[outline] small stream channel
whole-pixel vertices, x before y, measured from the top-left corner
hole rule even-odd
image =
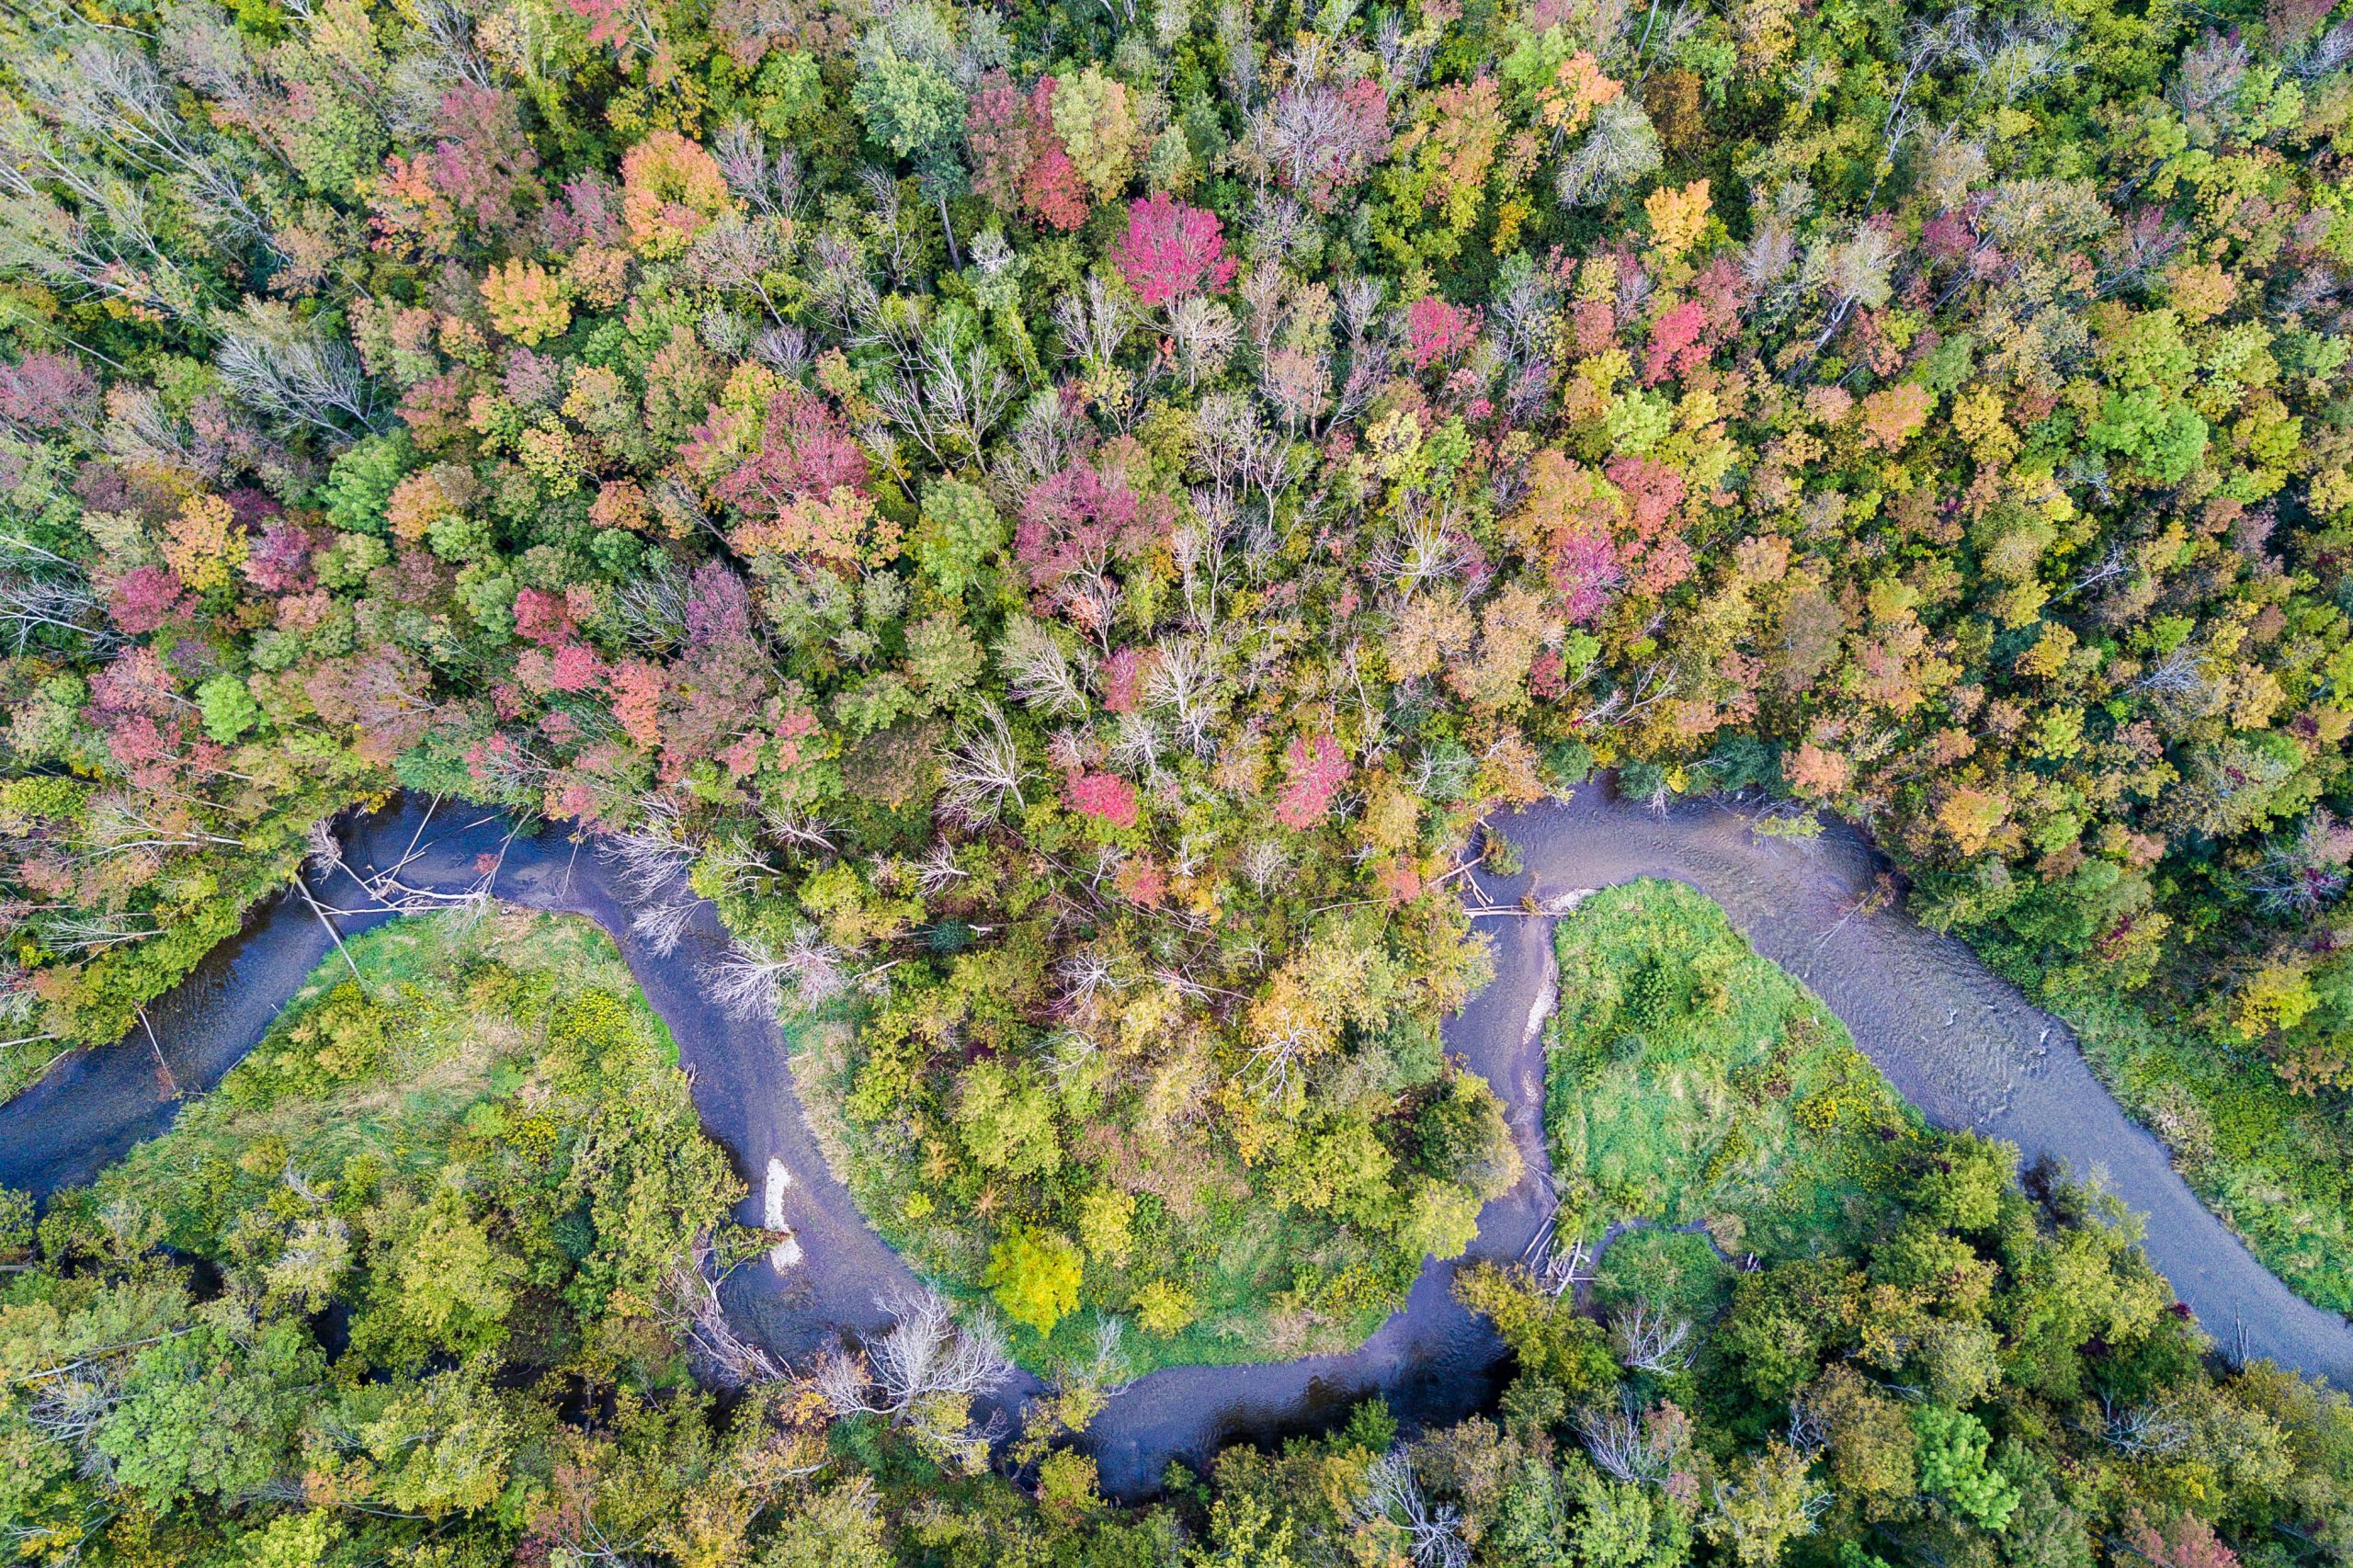
[[[1984,967],[1965,947],[1891,912],[1854,913],[1881,867],[1860,835],[1840,826],[1810,842],[1757,837],[1727,805],[1686,801],[1658,816],[1597,786],[1496,822],[1530,869],[1514,880],[1479,875],[1488,907],[1654,876],[1682,881],[1715,900],[1758,950],[1813,986],[1899,1090],[1941,1128],[1974,1128],[2104,1181],[2146,1221],[2149,1256],[2220,1341],[2353,1389],[2353,1326],[2292,1294],[2189,1192],[2156,1142],[2097,1084],[2066,1028]],[[801,1113],[779,1029],[725,1015],[704,997],[698,972],[721,937],[710,911],[673,954],[655,956],[632,934],[614,877],[593,846],[553,832],[506,846],[494,892],[514,903],[593,917],[612,935],[691,1068],[699,1114],[753,1188],[739,1216],[749,1224],[779,1212],[801,1246],[801,1262],[781,1269],[756,1260],[729,1279],[729,1310],[779,1355],[801,1358],[835,1337],[884,1327],[876,1294],[911,1278],[825,1166]],[[1356,1352],[1256,1366],[1169,1369],[1138,1381],[1098,1418],[1085,1437],[1112,1496],[1150,1494],[1173,1459],[1198,1463],[1223,1445],[1323,1429],[1375,1392],[1410,1426],[1447,1423],[1491,1405],[1509,1370],[1493,1330],[1451,1300],[1454,1263],[1429,1263],[1402,1309]],[[0,1183],[42,1194],[80,1183],[169,1123],[179,1096],[210,1087],[258,1040],[281,1006],[333,949],[322,921],[298,895],[278,898],[147,1013],[155,1035],[72,1056],[0,1111]],[[1493,943],[1497,978],[1445,1027],[1449,1050],[1496,1087],[1528,1163],[1522,1182],[1485,1208],[1468,1260],[1519,1258],[1551,1213],[1540,1030],[1553,987],[1549,919],[1504,915],[1479,919]],[[409,801],[346,827],[346,861],[362,877],[403,860],[408,885],[456,892],[472,882],[510,833],[503,815]],[[323,903],[358,903],[360,892],[341,872],[314,888]],[[389,917],[341,917],[346,936]],[[791,1183],[771,1194],[767,1173],[780,1164]]]

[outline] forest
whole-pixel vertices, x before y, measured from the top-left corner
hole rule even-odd
[[[2353,949],[2336,921],[2353,856],[2353,402],[2347,399],[2353,28],[2328,1],[1882,0],[19,0],[0,28],[0,1096],[77,1050],[144,1036],[148,1006],[330,848],[332,819],[407,790],[592,835],[629,866],[640,936],[675,945],[709,902],[733,937],[706,983],[746,1017],[783,1017],[812,1118],[871,1222],[947,1294],[907,1310],[955,1343],[984,1319],[1026,1368],[1072,1366],[1117,1313],[1131,1368],[1284,1358],[1356,1344],[1522,1173],[1495,1090],[1447,1058],[1437,1028],[1489,971],[1462,899],[1480,822],[1607,771],[1633,798],[1742,795],[1767,834],[1859,823],[1893,862],[1889,889],[2071,1020],[2104,1078],[2268,1267],[2322,1307],[2353,1311]],[[534,1453],[610,1439],[648,1491],[752,1526],[782,1493],[983,1562],[1027,1551],[908,1499],[956,1444],[892,1448],[913,1406],[834,1428],[870,1480],[777,1460],[819,1416],[782,1405],[712,1426],[636,1307],[733,1179],[698,1154],[631,1242],[543,1233],[445,1309],[344,1301],[325,1342],[242,1255],[232,1213],[64,1204],[14,1229],[6,1305],[172,1361],[199,1318],[290,1387],[347,1356],[361,1392],[312,1471],[294,1403],[254,1392],[275,1457],[134,1477],[85,1409],[15,1460],[7,1526],[26,1554],[168,1558],[199,1494],[273,1517],[246,1552],[383,1557],[368,1508],[437,1519],[499,1508],[506,1538],[421,1528],[398,1552],[520,1551],[526,1501],[392,1502],[387,1449],[345,1515],[294,1511],[271,1487],[328,1498],[400,1378],[457,1378],[529,1298],[540,1388]],[[2068,1186],[1955,1208],[1908,1185],[1950,1159],[1888,1108],[1887,1220],[1861,1210],[1733,1293],[1780,1349],[1710,1358],[1627,1395],[1695,1421],[1711,1493],[1822,1515],[1797,1480],[1836,1449],[1761,1435],[1828,1359],[1900,1377],[1856,1346],[1906,1235],[2019,1364],[1917,1389],[1919,1507],[1807,1540],[1931,1562],[1993,1549],[1938,1536],[1984,1430],[2033,1453],[1984,1461],[2119,1562],[2342,1553],[2343,1494],[2317,1491],[2342,1411],[2292,1379],[2213,1371]],[[1578,1562],[1651,1548],[1571,1541],[1591,1487],[1634,1487],[1662,1550],[1761,1563],[1799,1532],[1747,1534],[1642,1479],[1554,1461],[1606,1381],[1578,1316],[1491,1278],[1483,1296],[1520,1356],[1519,1405],[1392,1464],[1379,1416],[1293,1458],[1220,1466],[1204,1562],[1435,1551],[1347,1515],[1347,1454],[1382,1463],[1388,1519],[1526,1507]],[[448,1190],[543,1230],[529,1182],[616,1203],[617,1160],[476,1170],[445,1119],[414,1128],[415,1168],[368,1173],[343,1245],[386,1255],[472,1246]],[[2176,1383],[2294,1462],[2126,1487],[2077,1407]],[[631,1562],[656,1548],[578,1520],[524,1553]],[[556,1121],[628,1096],[569,1059],[547,1067]],[[285,1085],[318,1102],[377,1069],[366,1049]],[[733,1487],[707,1496],[654,1477],[675,1441]],[[2100,1328],[2043,1296],[2120,1270]],[[1054,1507],[1091,1520],[1073,1464],[1046,1458]],[[1593,1216],[1635,1212],[1622,1169],[1590,1189]],[[79,1527],[17,1524],[54,1487]],[[1808,1071],[1851,1073],[1836,1040],[1807,1038]],[[974,1478],[975,1519],[1023,1506]]]

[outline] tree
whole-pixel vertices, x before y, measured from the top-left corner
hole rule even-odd
[[[1050,113],[1052,129],[1078,177],[1098,203],[1110,200],[1128,183],[1139,133],[1128,87],[1091,64],[1074,76],[1056,81],[1051,90]]]
[[[504,1322],[512,1301],[512,1287],[524,1272],[522,1263],[494,1243],[460,1192],[445,1188],[420,1208],[397,1249],[396,1289],[389,1304],[399,1324],[421,1336],[426,1344],[462,1352],[495,1344],[504,1335]]]
[[[1945,1499],[1958,1513],[1990,1532],[2000,1533],[2018,1506],[2019,1492],[2006,1477],[1985,1462],[1990,1437],[1982,1422],[1967,1413],[1931,1403],[1914,1407],[1911,1419],[1919,1438],[1919,1473],[1922,1491]]]
[[[648,258],[662,259],[679,256],[706,228],[732,206],[733,199],[718,162],[701,145],[671,130],[656,130],[632,146],[622,160],[622,218],[635,248]]]
[[[139,1352],[90,1438],[91,1447],[107,1460],[119,1483],[165,1505],[199,1494],[229,1500],[258,1491],[282,1473],[304,1407],[303,1390],[320,1378],[324,1364],[308,1337],[295,1324],[237,1324],[233,1314],[216,1313]],[[240,1343],[241,1332],[253,1334],[250,1343]]]
[[[1013,1320],[1028,1325],[1042,1337],[1051,1334],[1055,1324],[1076,1307],[1084,1260],[1078,1247],[1063,1236],[1022,1229],[1007,1235],[993,1248],[985,1278],[999,1304]]]
[[[1187,206],[1161,192],[1129,204],[1129,226],[1114,256],[1136,298],[1147,306],[1159,306],[1200,291],[1222,292],[1232,283],[1238,263],[1223,254],[1222,224],[1215,213]]]
[[[1701,1530],[1708,1540],[1729,1551],[1736,1562],[1749,1566],[1776,1562],[1789,1540],[1812,1533],[1817,1510],[1826,1497],[1809,1488],[1807,1458],[1776,1438],[1762,1450],[1737,1460],[1712,1485],[1710,1509],[1701,1518]]]
[[[983,1314],[960,1326],[946,1299],[934,1291],[902,1291],[877,1298],[877,1304],[893,1319],[892,1328],[868,1344],[862,1355],[842,1354],[821,1360],[812,1376],[814,1388],[836,1414],[864,1413],[885,1417],[893,1426],[911,1426],[923,1441],[977,1468],[987,1458],[985,1440],[975,1448],[967,1430],[972,1402],[999,1390],[1014,1372],[995,1322]]]
[[[850,97],[874,139],[898,155],[923,164],[936,159],[965,124],[967,108],[964,95],[946,74],[930,62],[901,54],[883,29],[876,28],[860,51],[860,72]]]
[[[981,1062],[966,1074],[955,1117],[969,1152],[984,1167],[1017,1178],[1052,1175],[1061,1166],[1062,1153],[1051,1098],[1043,1085],[1017,1077],[998,1062]]]

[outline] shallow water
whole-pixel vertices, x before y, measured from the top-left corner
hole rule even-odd
[[[1517,879],[1478,877],[1486,903],[1499,907],[1650,875],[1683,881],[1716,900],[1756,949],[1810,983],[1900,1090],[1940,1127],[1972,1127],[2104,1180],[2147,1221],[2149,1256],[2223,1344],[2353,1387],[2353,1328],[2290,1293],[2190,1193],[2151,1135],[2133,1124],[2094,1079],[2066,1028],[1980,964],[1964,946],[1890,912],[1858,912],[1881,867],[1860,835],[1841,827],[1808,842],[1757,838],[1727,806],[1685,801],[1660,817],[1588,785],[1573,799],[1498,820],[1531,869]],[[772,1202],[794,1233],[802,1261],[783,1269],[756,1259],[727,1282],[729,1309],[776,1352],[791,1358],[888,1322],[874,1298],[912,1276],[864,1221],[824,1162],[799,1106],[779,1028],[727,1016],[703,998],[698,968],[721,937],[710,910],[676,952],[657,957],[631,934],[610,871],[590,845],[553,833],[505,845],[494,891],[522,904],[589,915],[612,933],[692,1073],[698,1110],[751,1187],[738,1218],[760,1224]],[[1136,1382],[1086,1434],[1108,1494],[1130,1498],[1154,1490],[1172,1459],[1199,1463],[1226,1443],[1324,1429],[1375,1392],[1410,1426],[1449,1422],[1490,1405],[1509,1370],[1493,1330],[1450,1299],[1454,1263],[1430,1263],[1404,1306],[1357,1352],[1275,1364],[1167,1369]],[[295,895],[275,901],[147,1014],[155,1036],[69,1057],[40,1085],[0,1108],[0,1183],[41,1194],[82,1181],[168,1123],[178,1096],[210,1087],[256,1042],[277,1011],[334,948],[309,904]],[[1470,1258],[1518,1259],[1552,1210],[1543,1142],[1541,1022],[1552,976],[1550,920],[1506,915],[1479,919],[1495,950],[1496,980],[1446,1025],[1448,1048],[1501,1094],[1529,1166],[1520,1185],[1485,1208]],[[456,892],[506,839],[506,818],[408,803],[347,828],[347,859],[361,877],[403,860],[409,886]],[[341,871],[313,882],[322,903],[362,903],[355,879]],[[338,917],[347,935],[389,916]],[[771,1194],[768,1173],[779,1164],[792,1179]]]

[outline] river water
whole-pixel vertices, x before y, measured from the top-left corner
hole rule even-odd
[[[2145,1220],[2150,1257],[2222,1345],[2353,1387],[2353,1328],[2281,1286],[2187,1188],[2153,1137],[2132,1122],[2094,1078],[2063,1023],[2036,1009],[1956,940],[1931,934],[1894,911],[1858,908],[1881,867],[1861,836],[1841,826],[1806,841],[1757,837],[1732,807],[1686,801],[1657,815],[1595,786],[1497,822],[1530,869],[1513,880],[1478,875],[1486,907],[1506,906],[1651,875],[1682,881],[1714,899],[1758,950],[1810,984],[1904,1096],[1941,1128],[1973,1128],[2102,1181]],[[517,903],[587,915],[609,931],[681,1050],[704,1123],[752,1187],[740,1216],[748,1224],[780,1216],[800,1242],[800,1262],[780,1267],[757,1259],[730,1277],[725,1301],[742,1325],[788,1358],[887,1324],[876,1295],[912,1278],[826,1168],[801,1112],[779,1029],[726,1015],[705,999],[698,973],[721,937],[710,909],[676,952],[657,956],[632,934],[614,875],[590,845],[554,832],[510,842],[504,816],[410,801],[345,829],[346,862],[361,878],[401,862],[405,884],[453,892],[476,881],[486,857],[497,857],[496,894]],[[1172,1459],[1198,1463],[1223,1445],[1325,1428],[1358,1400],[1379,1392],[1408,1425],[1444,1424],[1490,1405],[1509,1371],[1493,1330],[1450,1298],[1454,1263],[1429,1263],[1402,1309],[1356,1352],[1257,1366],[1169,1369],[1138,1381],[1085,1435],[1108,1494],[1129,1499],[1154,1491]],[[300,896],[278,898],[148,1013],[154,1035],[74,1055],[0,1110],[0,1183],[41,1194],[81,1182],[168,1124],[178,1097],[217,1083],[333,947],[322,919]],[[1445,1027],[1448,1048],[1503,1096],[1528,1165],[1521,1184],[1486,1207],[1468,1258],[1518,1259],[1551,1213],[1540,1027],[1551,995],[1550,920],[1512,915],[1479,918],[1494,947],[1497,978]],[[354,875],[340,870],[312,883],[323,904],[367,903]],[[338,915],[346,936],[391,916]],[[1028,1383],[1006,1392],[1012,1405],[1036,1391]]]

